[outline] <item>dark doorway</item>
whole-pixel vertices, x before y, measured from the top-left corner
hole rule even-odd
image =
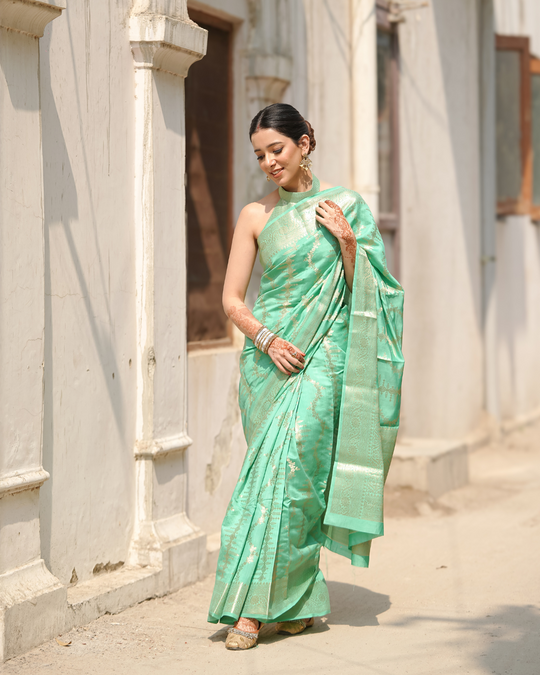
[[[206,57],[191,66],[185,84],[186,106],[186,164],[187,178],[186,199],[187,221],[187,311],[188,343],[200,344],[210,341],[229,342],[228,321],[222,307],[221,297],[232,232],[232,92],[231,62],[232,46],[232,25],[222,20],[190,10],[190,17],[208,32],[208,44]]]

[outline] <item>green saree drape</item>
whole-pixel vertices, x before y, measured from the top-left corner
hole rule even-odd
[[[321,191],[315,177],[310,192],[289,193],[280,188],[280,200],[257,241],[264,271],[253,315],[280,336],[306,352],[305,369],[287,377],[247,338],[241,357],[240,405],[248,451],[222,527],[222,539],[215,584],[208,621],[232,624],[242,615],[269,622],[326,615],[330,610],[328,592],[319,565],[321,545],[350,558],[353,566],[368,566],[371,540],[383,534],[383,489],[398,431],[403,360],[401,350],[403,289],[387,270],[382,239],[367,205],[357,193],[340,187]],[[315,207],[322,199],[333,199],[342,209],[358,240],[353,290],[347,288],[339,243],[315,218]]]

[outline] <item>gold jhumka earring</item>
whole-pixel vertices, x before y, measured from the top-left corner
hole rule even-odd
[[[269,175],[268,174],[266,179],[269,183],[271,180],[271,179]]]
[[[300,163],[300,167],[307,172],[311,168],[312,162],[312,161],[307,154],[303,154],[302,159]]]

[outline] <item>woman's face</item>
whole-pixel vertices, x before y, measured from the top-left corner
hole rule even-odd
[[[291,139],[272,129],[260,129],[252,135],[251,140],[257,159],[262,170],[276,185],[285,187],[290,184],[297,184],[303,170],[300,166],[303,154],[309,151],[309,136],[303,135],[298,145]]]

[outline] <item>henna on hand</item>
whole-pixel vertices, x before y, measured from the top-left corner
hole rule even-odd
[[[350,257],[354,258],[356,251],[356,239],[353,231],[350,225],[346,219],[341,208],[334,202],[330,200],[326,200],[325,203],[334,210],[331,217],[338,232],[336,235],[339,241],[345,243],[345,248]]]
[[[330,200],[326,200],[319,203],[316,210],[316,218],[319,223],[325,226],[328,231],[337,238],[340,245],[343,260],[346,282],[350,291],[352,288],[356,259],[357,242],[353,230],[345,217],[341,208],[334,202]]]
[[[292,373],[298,373],[300,369],[303,369],[305,361],[305,353],[286,340],[276,337],[272,342],[268,350],[268,354],[280,371],[288,375]]]
[[[324,202],[320,202],[317,211],[316,219],[328,229],[338,240],[342,249],[342,253],[354,263],[356,255],[356,248],[357,244],[355,235],[342,210],[336,203],[330,200],[325,200]]]
[[[253,315],[243,303],[241,305],[235,306],[231,306],[228,310],[227,315],[240,330],[248,337],[253,340],[263,325],[258,321],[257,321]]]

